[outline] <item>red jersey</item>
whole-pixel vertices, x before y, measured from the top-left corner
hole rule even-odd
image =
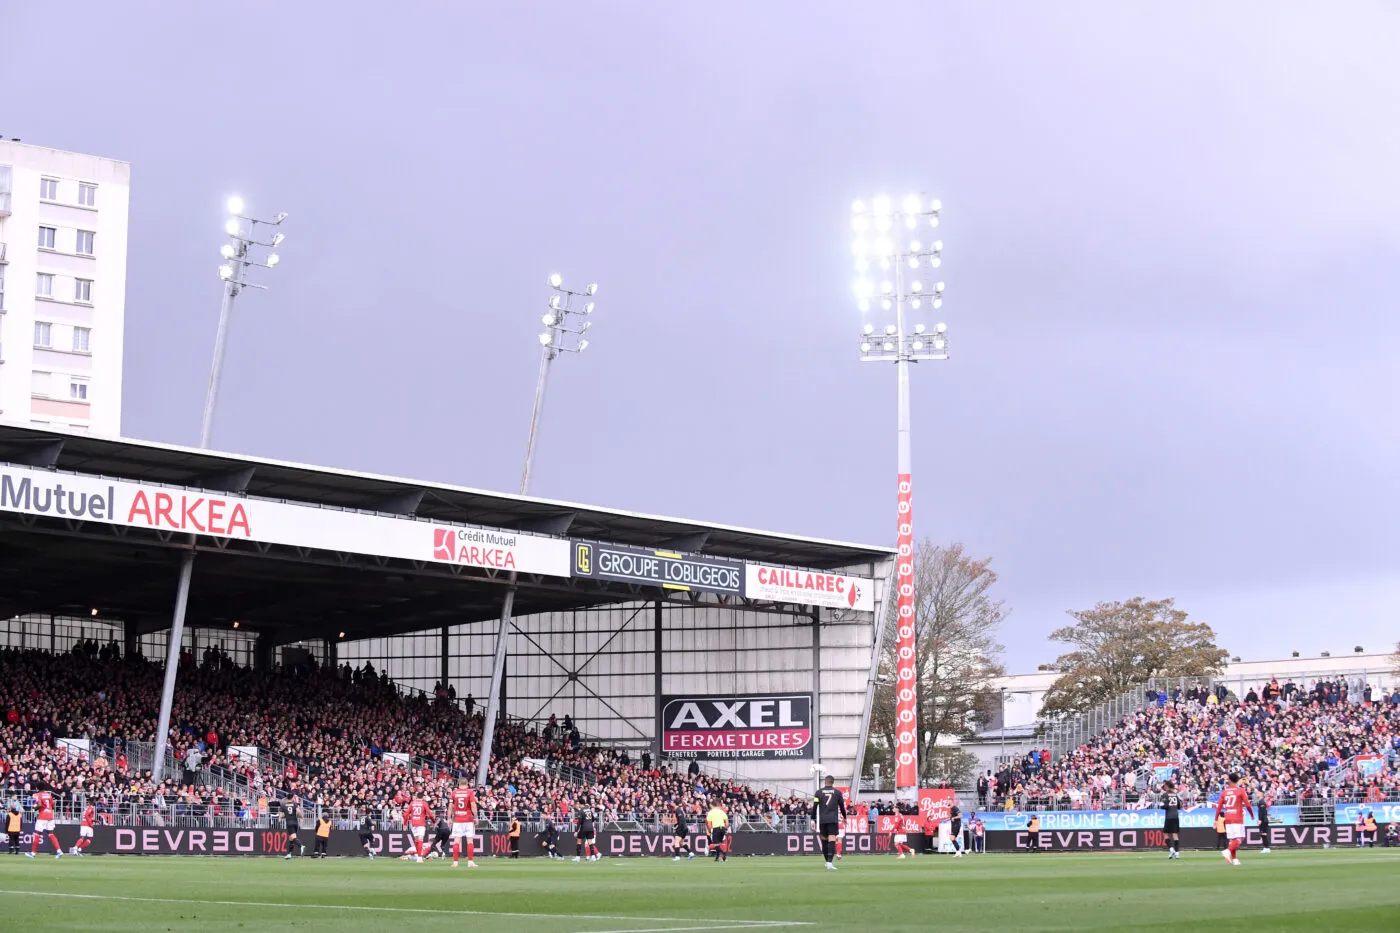
[[[85,827],[93,827],[95,819],[95,806],[90,804],[85,809],[82,815],[81,825]]]
[[[452,804],[454,815],[454,822],[462,823],[474,821],[476,802],[474,790],[467,788],[456,788],[452,794]]]
[[[1223,812],[1226,824],[1243,824],[1245,810],[1252,817],[1254,813],[1245,789],[1238,786],[1227,786],[1223,791],[1218,801],[1215,813],[1218,818]]]
[[[35,794],[35,803],[37,811],[36,819],[41,820],[50,821],[54,819],[54,800],[50,791],[41,791]]]
[[[407,810],[407,819],[411,826],[425,826],[427,821],[431,815],[427,805],[423,800],[415,799],[409,803]]]

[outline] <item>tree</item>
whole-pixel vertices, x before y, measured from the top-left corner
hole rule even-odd
[[[1000,658],[1003,648],[994,635],[1007,614],[1004,604],[989,595],[998,578],[987,559],[977,560],[967,556],[961,543],[942,548],[926,540],[915,547],[914,568],[920,781],[959,784],[968,782],[976,759],[956,748],[938,748],[941,741],[972,736],[998,706],[990,681],[1004,673]],[[895,685],[897,625],[887,624],[882,645],[866,761],[880,764],[886,774],[892,773],[895,741]]]
[[[1052,719],[1069,717],[1086,711],[1156,677],[1201,677],[1220,673],[1229,654],[1217,646],[1215,633],[1208,624],[1190,621],[1187,613],[1175,607],[1174,598],[1150,601],[1137,596],[1125,602],[1099,602],[1093,609],[1068,612],[1076,623],[1059,629],[1049,635],[1052,640],[1074,645],[1076,649],[1058,657],[1053,667],[1062,673],[1047,692],[1040,715]]]

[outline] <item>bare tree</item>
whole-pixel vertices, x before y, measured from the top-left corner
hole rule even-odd
[[[988,559],[977,560],[967,556],[961,543],[942,548],[926,540],[915,547],[914,558],[916,658],[917,666],[920,781],[957,784],[969,781],[974,759],[956,748],[938,748],[941,740],[969,737],[988,720],[997,705],[991,681],[1005,672],[1000,662],[1003,647],[996,639],[996,631],[1007,614],[1003,603],[989,595],[998,578]],[[866,760],[892,769],[895,740],[895,684],[897,628],[889,625],[883,642]]]
[[[1069,612],[1075,623],[1052,632],[1050,639],[1075,646],[1075,650],[1059,656],[1053,665],[1061,674],[1048,691],[1040,714],[1046,718],[1063,718],[1081,713],[1156,677],[1201,677],[1220,673],[1229,653],[1217,647],[1215,633],[1208,624],[1190,621],[1186,612],[1176,609],[1173,598],[1151,601],[1136,597],[1125,602],[1099,602],[1093,609]]]

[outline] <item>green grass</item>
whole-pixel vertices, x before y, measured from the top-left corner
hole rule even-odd
[[[901,863],[888,856],[851,856],[834,873],[823,871],[819,858],[733,858],[728,864],[611,858],[595,864],[485,859],[478,870],[452,870],[444,863],[413,864],[395,861],[113,857],[23,859],[0,855],[0,930],[33,931],[332,931],[338,933],[398,930],[486,933],[677,933],[682,930],[821,931],[1027,931],[1144,930],[1271,931],[1400,931],[1400,850],[1243,852],[1241,867],[1228,867],[1215,853],[1188,853],[1177,863],[1158,855],[991,855],[974,858],[923,857]]]

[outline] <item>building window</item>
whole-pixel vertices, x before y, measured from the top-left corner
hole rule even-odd
[[[74,302],[91,303],[92,280],[80,279],[75,279],[74,296]]]
[[[72,348],[74,352],[86,353],[90,352],[90,328],[82,327],[73,327]]]
[[[94,251],[94,232],[88,231],[78,230],[76,240],[76,253],[84,255],[93,255]]]
[[[52,324],[45,322],[35,322],[34,329],[34,344],[36,347],[47,348],[51,346]]]
[[[56,179],[42,178],[40,184],[40,196],[42,200],[55,201],[58,197],[58,182]]]
[[[38,229],[38,244],[40,248],[54,249],[56,242],[56,227],[40,226]]]
[[[47,273],[37,273],[36,295],[40,297],[52,297],[53,289],[54,275]]]
[[[92,184],[80,183],[78,190],[78,203],[83,206],[94,207],[95,205],[97,186]]]
[[[80,401],[86,401],[88,398],[88,384],[85,382],[74,381],[70,383],[70,399]]]

